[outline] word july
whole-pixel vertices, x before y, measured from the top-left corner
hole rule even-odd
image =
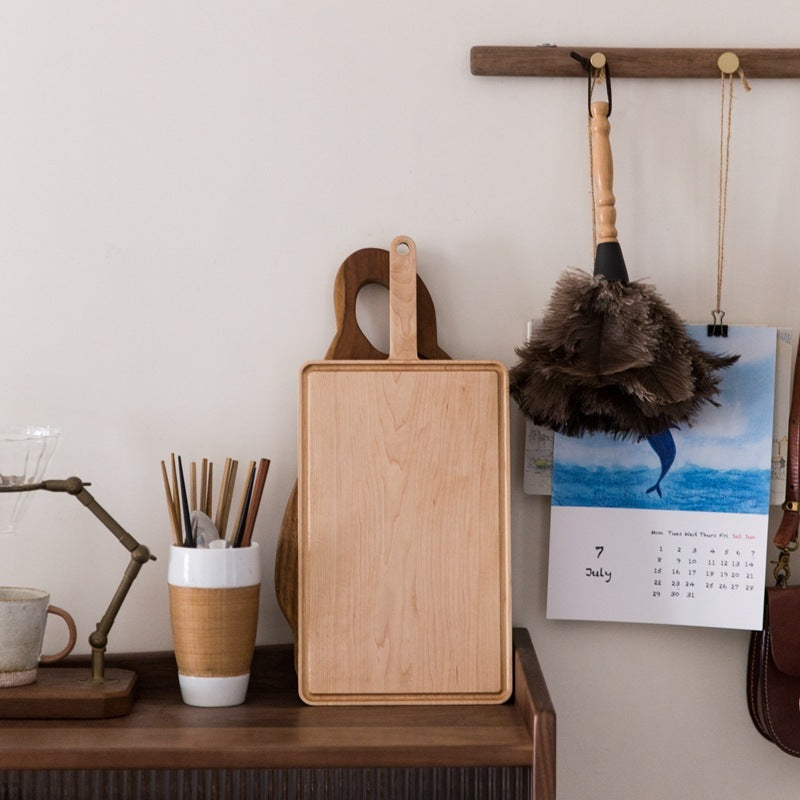
[[[612,579],[612,572],[601,566],[599,569],[590,567],[586,567],[585,572],[585,577],[604,579],[604,583],[609,583]],[[594,548],[596,552],[596,558],[600,559],[605,549],[605,546],[595,546]]]
[[[605,579],[605,582],[608,583],[612,580],[612,571],[606,571],[602,566],[599,570],[587,567],[585,571],[586,577],[600,578]]]

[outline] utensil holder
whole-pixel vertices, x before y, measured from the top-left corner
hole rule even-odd
[[[168,575],[172,631],[182,697],[186,704],[197,706],[234,706],[244,702],[249,682],[250,668],[256,635],[261,576],[259,547],[255,542],[248,547],[219,549],[201,549],[171,546]]]

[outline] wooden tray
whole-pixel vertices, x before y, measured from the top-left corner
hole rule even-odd
[[[508,380],[505,365],[487,361],[422,361],[417,358],[416,255],[413,240],[398,236],[390,249],[390,357],[382,361],[321,361],[308,364],[301,373],[298,502],[298,680],[301,699],[312,704],[464,704],[505,702],[511,692],[511,653],[508,416]]]

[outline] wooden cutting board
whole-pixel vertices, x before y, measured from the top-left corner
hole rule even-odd
[[[416,248],[410,237],[397,237],[390,247],[390,355],[382,361],[320,361],[307,364],[301,372],[298,501],[298,571],[297,666],[300,697],[311,704],[449,703],[500,703],[511,694],[511,631],[508,420],[508,380],[506,367],[498,362],[420,360],[417,356],[416,283]]]
[[[359,326],[357,315],[357,299],[361,290],[368,285],[379,285],[389,290],[389,251],[381,248],[361,248],[348,256],[341,264],[335,277],[333,293],[336,333],[324,357],[327,360],[386,359],[389,355],[375,348]],[[297,484],[295,484],[288,499],[280,527],[276,551],[274,578],[277,601],[295,636],[297,632],[297,584],[298,580],[297,559]],[[435,310],[432,298],[422,279],[417,275],[417,343],[420,357],[427,359],[450,359],[449,355],[438,345]]]

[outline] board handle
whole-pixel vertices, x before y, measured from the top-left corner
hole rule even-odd
[[[392,240],[390,248],[390,309],[390,351],[389,356],[390,360],[416,360],[418,356],[417,345],[416,292],[416,247],[414,242],[409,236],[398,236]]]
[[[593,102],[590,107],[591,113],[591,138],[592,168],[596,208],[597,243],[617,242],[615,199],[613,191],[613,163],[610,142],[610,124],[608,120],[609,103],[605,102]]]
[[[388,354],[377,349],[360,328],[357,317],[357,299],[360,291],[367,285],[377,285],[389,290],[389,253],[387,249],[363,248],[348,256],[338,269],[334,282],[334,308],[336,320],[336,332],[324,359],[367,359],[375,360],[388,358]],[[417,338],[418,354],[421,359],[449,359],[449,355],[438,345],[435,308],[430,294],[421,277],[417,274]],[[385,321],[388,326],[388,316]]]

